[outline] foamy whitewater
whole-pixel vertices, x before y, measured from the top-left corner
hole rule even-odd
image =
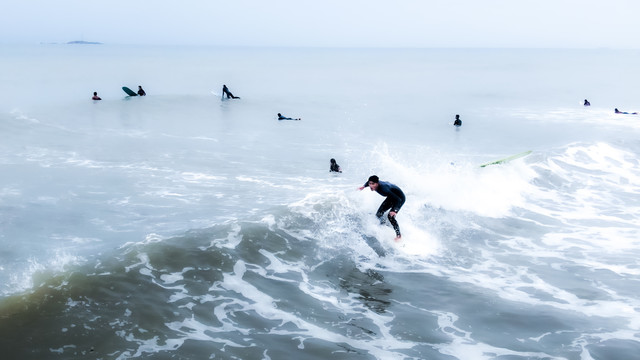
[[[68,45],[0,46],[0,347],[2,359],[509,359],[611,360],[640,358],[640,115],[614,114],[614,108],[629,112],[640,111],[638,96],[640,50],[271,49]],[[404,238],[395,244],[393,228],[378,223],[374,213],[384,198],[373,192],[358,189],[372,173],[403,188],[408,200],[397,216]],[[127,97],[120,87],[140,85],[146,90],[147,97]],[[501,165],[479,165],[530,150],[531,154]],[[220,100],[223,83],[240,99]],[[329,158],[335,158],[344,172],[329,174]],[[278,122],[276,113],[303,120]],[[457,129],[451,124],[458,113],[464,125]],[[95,90],[103,101],[90,100]]]

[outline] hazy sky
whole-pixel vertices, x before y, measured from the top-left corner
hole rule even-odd
[[[501,47],[640,48],[640,0],[365,0],[126,0],[106,0],[102,1],[80,0],[6,0],[0,12],[0,43],[32,43],[80,40],[128,44],[197,44],[255,46],[302,46],[431,47]]]

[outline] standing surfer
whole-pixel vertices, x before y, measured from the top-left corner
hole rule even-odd
[[[401,238],[401,234],[398,223],[395,218],[400,209],[403,205],[406,199],[402,190],[397,186],[391,183],[379,180],[378,176],[372,174],[368,180],[359,190],[363,190],[365,187],[369,187],[371,191],[375,191],[379,194],[386,197],[378,209],[376,215],[380,219],[380,223],[384,224],[383,214],[388,210],[390,210],[387,217],[392,226],[395,231],[396,235],[395,241],[399,241]]]

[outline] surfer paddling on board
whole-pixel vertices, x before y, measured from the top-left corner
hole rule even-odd
[[[102,100],[97,94],[97,92],[94,92],[93,95],[92,100]]]
[[[278,115],[278,120],[301,120],[301,118],[292,118],[283,116],[281,113],[276,114]]]
[[[380,219],[380,223],[384,224],[385,221],[382,217],[387,210],[390,210],[387,217],[396,232],[396,236],[395,241],[401,241],[401,233],[395,217],[406,200],[405,196],[402,190],[397,186],[388,182],[382,181],[379,180],[378,176],[372,175],[364,185],[358,189],[362,191],[365,187],[369,187],[371,191],[375,191],[379,194],[386,197],[378,209],[376,215]]]
[[[222,90],[223,94],[223,98],[225,95],[229,100],[229,98],[234,99],[238,99],[241,97],[237,97],[232,94],[229,90],[226,85],[223,85],[223,89]]]
[[[628,112],[622,112],[620,111],[616,108],[615,107],[614,112],[617,114],[630,114],[637,115],[637,112],[630,113]]]

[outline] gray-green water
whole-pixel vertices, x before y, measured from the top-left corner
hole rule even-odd
[[[3,46],[0,111],[0,349],[8,359],[286,359],[631,359],[640,349],[638,234],[640,213],[639,116],[613,114],[613,108],[637,112],[638,52],[599,50],[404,50],[153,48],[98,46],[43,45],[39,46]],[[357,189],[371,173],[402,187],[408,199],[397,217],[404,235],[402,242],[393,243],[393,229],[378,225],[374,213],[383,197]],[[503,165],[480,168],[480,164],[531,149],[533,154]],[[147,97],[126,98],[120,87],[145,87]],[[217,95],[225,83],[240,100],[222,101]],[[329,158],[336,158],[344,173],[330,175]],[[464,126],[456,130],[452,125],[455,114],[460,114]],[[303,121],[277,121],[277,112]],[[581,105],[585,97],[593,103],[588,109]],[[103,101],[89,100],[96,90]]]

